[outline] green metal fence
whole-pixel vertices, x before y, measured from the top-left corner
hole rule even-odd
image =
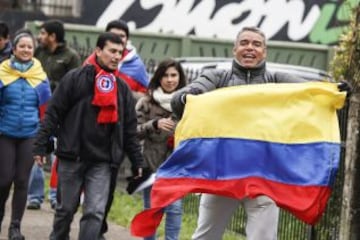
[[[166,57],[189,57],[193,56],[222,57],[232,57],[233,40],[226,40],[202,38],[188,36],[184,36],[155,33],[146,33],[133,31],[130,35],[131,41],[138,51],[142,58],[148,61],[152,60],[157,61],[164,59]],[[267,60],[273,62],[290,64],[317,68],[323,70],[328,70],[330,60],[333,55],[333,48],[323,45],[303,43],[277,42],[268,41],[268,55]],[[95,45],[96,39],[99,33],[105,29],[87,25],[69,24],[65,24],[66,32],[66,39],[69,45],[86,53],[91,52]],[[26,22],[26,27],[32,30],[36,35],[39,30],[41,22],[37,21]]]

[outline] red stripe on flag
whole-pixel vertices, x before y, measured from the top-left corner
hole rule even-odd
[[[135,216],[132,221],[131,226],[131,234],[135,236],[143,237],[147,237],[155,234],[156,230],[160,223],[163,216],[163,213],[162,208],[152,208],[143,211]]]
[[[131,227],[132,234],[136,236],[145,237],[154,234],[161,221],[163,214],[162,209],[177,200],[190,193],[209,193],[239,199],[246,197],[253,198],[260,195],[265,195],[273,199],[278,206],[287,210],[301,220],[309,224],[314,224],[319,220],[323,213],[331,193],[331,188],[324,186],[303,186],[286,184],[272,181],[255,177],[231,180],[215,180],[182,178],[161,178],[156,180],[152,188],[151,197],[151,204],[152,208],[144,211],[135,216],[132,222]]]

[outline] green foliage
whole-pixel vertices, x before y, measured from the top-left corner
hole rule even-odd
[[[360,13],[360,6],[356,5],[353,9],[353,15],[351,19],[350,25],[348,29],[340,38],[339,44],[336,48],[335,55],[331,64],[331,72],[335,79],[340,80],[345,79],[351,82],[354,87],[359,86],[360,82],[360,78],[358,69],[360,65],[359,53],[360,51],[360,37],[359,39],[360,25],[359,21]]]
[[[340,43],[336,48],[336,50],[335,55],[331,64],[331,71],[334,78],[338,80],[343,79],[345,79],[350,63],[350,52],[352,44],[351,40],[353,35],[353,31],[349,30],[348,32],[343,34],[340,39]]]

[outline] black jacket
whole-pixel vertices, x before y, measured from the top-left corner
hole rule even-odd
[[[131,91],[123,80],[117,79],[118,93],[118,113],[119,119],[117,123],[111,124],[98,124],[96,120],[99,110],[99,108],[91,104],[94,94],[95,69],[91,64],[83,67],[73,70],[66,74],[52,96],[36,139],[34,150],[34,155],[45,155],[46,151],[46,146],[50,137],[56,133],[57,137],[57,146],[56,155],[61,159],[88,161],[92,161],[111,162],[113,167],[118,167],[123,160],[125,152],[127,154],[134,168],[143,167],[143,158],[141,154],[141,148],[137,138],[137,122],[133,98]]]

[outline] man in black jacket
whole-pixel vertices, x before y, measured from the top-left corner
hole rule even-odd
[[[73,49],[67,46],[65,39],[65,30],[63,22],[59,20],[52,20],[45,21],[40,27],[40,31],[38,37],[39,46],[35,49],[35,56],[41,63],[49,79],[52,92],[53,92],[63,76],[69,71],[80,66],[81,63],[79,54]],[[45,193],[44,189],[45,183],[44,185],[45,178],[43,169],[35,164],[32,169],[29,183],[28,196],[28,204],[27,208],[35,210],[40,209],[43,202]],[[54,209],[57,202],[62,201],[57,194],[57,190],[55,186],[51,186],[49,190],[49,200],[52,208]],[[52,156],[50,156],[52,169],[56,167],[56,161]]]
[[[41,165],[45,161],[46,147],[49,138],[56,130],[58,138],[56,154],[59,159],[58,172],[58,180],[61,185],[60,193],[62,201],[56,208],[53,230],[49,239],[56,240],[68,239],[71,222],[79,204],[80,194],[83,188],[85,197],[83,215],[80,221],[79,239],[84,240],[98,239],[107,201],[109,190],[111,168],[119,168],[125,153],[129,156],[133,168],[137,170],[138,178],[142,175],[143,160],[136,132],[137,122],[132,94],[126,83],[115,76],[114,72],[117,68],[124,46],[120,38],[112,33],[101,33],[98,38],[96,48],[96,62],[92,65],[88,65],[71,71],[65,75],[54,94],[50,102],[36,140],[34,151],[34,160]]]

